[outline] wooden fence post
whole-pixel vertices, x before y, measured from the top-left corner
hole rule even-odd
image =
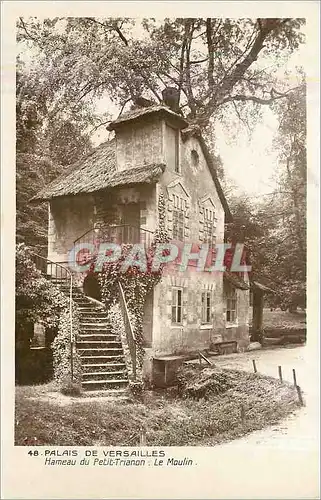
[[[142,427],[140,430],[140,446],[146,446],[146,433]]]
[[[292,370],[293,374],[293,379],[295,388],[297,386],[296,373],[294,367]]]
[[[245,417],[245,410],[244,405],[241,405],[240,414],[241,418],[241,422],[244,423]]]
[[[257,373],[257,369],[255,360],[254,359],[252,360],[254,371],[254,373]]]
[[[282,367],[280,366],[278,366],[278,371],[281,384],[283,382],[282,371]]]
[[[299,401],[301,406],[303,406],[304,402],[303,404],[302,392],[300,386],[296,385],[297,392]]]

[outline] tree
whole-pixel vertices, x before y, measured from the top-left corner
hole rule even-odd
[[[67,307],[68,301],[61,292],[44,277],[36,268],[32,260],[32,255],[29,248],[23,244],[18,244],[16,248],[16,277],[15,300],[16,313],[15,317],[16,325],[16,335],[17,347],[29,347],[30,326],[39,321],[43,323],[45,327],[52,327],[57,326],[59,316],[62,310]]]
[[[88,134],[83,133],[78,125],[73,122],[67,120],[62,122],[56,121],[48,128],[50,131],[49,146],[48,144],[49,154],[52,161],[64,166],[73,164],[92,150],[92,144],[89,138]]]
[[[280,119],[280,128],[276,145],[279,149],[280,161],[280,169],[278,175],[278,185],[275,191],[266,195],[263,200],[251,200],[245,195],[229,195],[229,203],[233,218],[233,222],[228,225],[226,232],[226,238],[232,237],[234,243],[238,241],[245,244],[248,263],[252,265],[251,279],[261,281],[275,291],[275,295],[271,299],[275,305],[294,310],[299,306],[304,308],[306,304],[306,163],[305,140],[305,91],[304,86],[292,94],[291,98],[279,104],[277,109]]]
[[[42,157],[35,154],[21,153],[17,153],[16,158],[16,237],[17,243],[24,243],[30,246],[36,247],[37,251],[41,253],[47,246],[48,210],[47,203],[34,204],[29,201],[34,196],[62,171],[61,166],[57,166],[47,157]]]
[[[30,199],[63,171],[62,166],[69,165],[91,150],[92,146],[89,137],[78,124],[58,117],[53,117],[49,120],[48,110],[50,106],[50,98],[38,88],[38,82],[36,76],[32,71],[28,71],[22,61],[18,57],[17,66],[16,105],[16,186],[17,213],[16,218],[17,226],[16,233],[17,241],[36,247],[39,252],[46,247],[47,241],[48,210],[46,203],[35,205],[30,203]]]
[[[143,93],[157,102],[162,101],[162,88],[171,85],[177,87],[181,96],[181,109],[192,124],[205,128],[213,117],[218,118],[226,112],[226,106],[239,114],[250,104],[257,106],[269,104],[287,95],[289,89],[278,83],[270,68],[262,66],[263,61],[268,61],[271,54],[275,65],[281,65],[285,57],[299,46],[303,39],[300,29],[305,20],[299,19],[237,19],[187,18],[165,19],[160,22],[150,19],[142,20],[140,37],[133,30],[134,21],[129,19],[77,18],[41,20],[33,18],[27,20],[20,18],[18,25],[18,42],[25,43],[37,50],[43,67],[47,69],[39,85],[46,87],[50,80],[51,92],[61,96],[61,103],[57,99],[52,111],[56,113],[63,107],[75,113],[105,93],[120,106],[124,106],[129,100],[134,100]]]
[[[279,175],[280,197],[280,209],[277,219],[276,237],[282,235],[278,250],[278,278],[283,281],[284,301],[292,310],[298,306],[305,307],[306,301],[306,206],[307,186],[306,135],[306,86],[302,85],[290,95],[286,101],[278,104],[277,109],[280,124],[278,137],[275,144],[279,151],[280,165]]]

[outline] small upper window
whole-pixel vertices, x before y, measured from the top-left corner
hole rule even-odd
[[[174,128],[167,124],[166,127],[166,161],[169,167],[175,171],[176,173],[180,173],[179,144],[180,137],[178,129]]]
[[[197,151],[196,150],[192,150],[191,153],[191,158],[192,166],[197,167],[199,163],[199,156]]]

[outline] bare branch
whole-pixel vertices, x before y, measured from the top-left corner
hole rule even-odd
[[[32,36],[28,31],[25,23],[24,22],[22,17],[19,17],[20,22],[23,29],[28,38],[36,43],[41,47],[41,44],[40,44],[38,39]]]
[[[288,94],[293,91],[300,87],[301,86],[297,86],[288,90],[284,93],[279,92],[272,88],[270,92],[271,97],[268,99],[264,99],[256,96],[234,95],[229,96],[222,100],[219,104],[220,105],[233,101],[250,101],[255,102],[259,104],[265,105],[269,105],[270,104],[276,100],[281,98],[288,97]]]
[[[208,84],[210,88],[214,88],[214,80],[213,76],[214,66],[214,51],[213,47],[212,30],[212,23],[211,18],[207,18],[206,21],[206,34],[208,53],[208,59],[209,59],[207,75],[208,73]]]
[[[235,66],[233,71],[229,74],[226,74],[218,88],[209,101],[207,108],[207,112],[202,116],[203,120],[208,119],[218,105],[233,99],[224,97],[232,90],[234,86],[241,78],[254,61],[256,61],[259,53],[263,48],[265,39],[267,38],[269,34],[280,26],[280,21],[277,19],[259,19],[257,22],[260,29],[253,43],[251,48],[241,61]],[[263,104],[268,104],[272,102],[271,100],[267,101],[253,96],[255,98],[244,96],[237,96],[242,98],[238,98],[238,100],[251,100]]]
[[[205,58],[200,60],[198,60],[190,61],[190,64],[200,64],[205,62],[208,61],[208,57]]]
[[[127,46],[128,46],[128,41],[121,31],[122,23],[120,27],[116,24],[109,25],[105,23],[103,23],[94,18],[89,17],[87,19],[94,23],[101,25],[106,31],[116,31],[123,43]]]
[[[192,115],[196,115],[196,103],[194,98],[191,79],[190,66],[190,53],[193,33],[195,28],[194,27],[194,20],[187,19],[186,24],[185,34],[186,38],[186,48],[185,52],[186,56],[186,66],[185,70],[186,80],[186,87],[188,100],[190,109],[191,109]]]
[[[251,132],[249,125],[246,121],[247,120],[244,120],[240,114],[240,113],[235,102],[236,101],[232,101],[235,110],[239,120],[244,124],[248,132],[248,137],[250,136]]]
[[[128,42],[126,38],[121,31],[121,30],[117,25],[114,29],[117,33],[126,46],[128,46]]]
[[[94,127],[89,131],[89,135],[93,134],[93,133],[101,127],[110,123],[111,121],[112,120],[107,120],[109,121],[102,122],[98,124],[98,125]]]

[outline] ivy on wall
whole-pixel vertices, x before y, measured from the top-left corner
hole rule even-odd
[[[70,342],[71,338],[70,333],[70,317],[69,304],[62,313],[59,318],[58,333],[52,344],[53,357],[54,375],[55,380],[61,388],[65,387],[72,382],[81,385],[81,373],[82,375],[81,362],[79,352],[75,349],[75,344],[79,331],[79,310],[75,303],[73,303],[72,311],[73,319],[72,333],[73,347],[73,380],[71,374],[71,353]]]
[[[100,283],[102,300],[109,311],[115,311],[114,307],[118,302],[118,287],[117,282],[119,281],[123,288],[130,316],[134,318],[133,325],[137,345],[138,361],[141,367],[144,353],[143,346],[143,330],[144,308],[146,297],[160,281],[162,277],[162,265],[156,272],[152,268],[152,264],[155,253],[156,244],[169,242],[170,240],[166,231],[165,224],[166,211],[164,193],[160,191],[158,199],[158,226],[155,232],[152,244],[146,251],[147,263],[147,267],[146,271],[141,271],[139,267],[132,266],[125,272],[122,271],[122,267],[125,260],[133,246],[131,244],[123,246],[121,259],[114,263],[108,263],[104,265],[99,277]]]
[[[126,366],[130,383],[131,385],[133,378],[133,369],[131,357],[129,347],[127,341],[125,327],[120,305],[119,303],[114,303],[110,308],[108,312],[109,319],[111,326],[112,333],[116,335],[120,336],[122,343],[125,361]],[[136,324],[135,318],[131,312],[129,312],[130,320],[134,328],[135,322]],[[136,376],[139,380],[141,374],[139,370],[136,374]]]

